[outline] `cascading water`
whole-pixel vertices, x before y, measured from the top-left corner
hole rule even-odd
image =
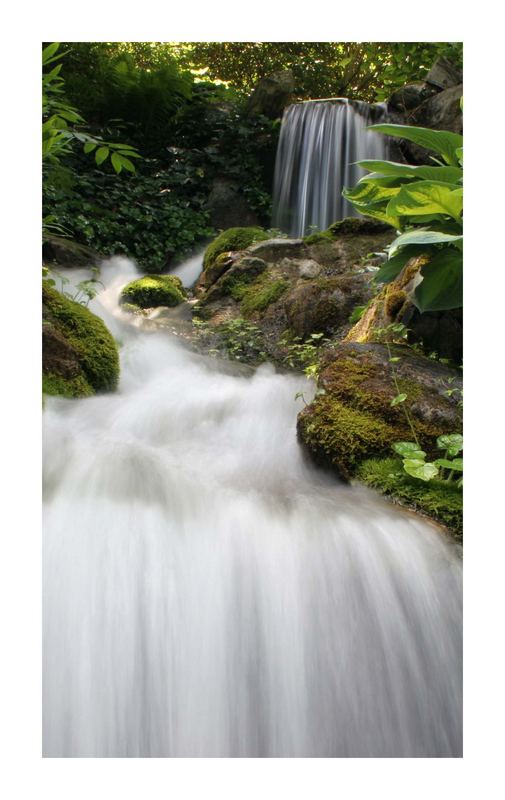
[[[126,260],[114,259],[104,270],[105,291],[91,303],[122,342],[119,392],[80,400],[48,399],[44,413],[45,445],[43,746],[45,756],[192,756],[213,757],[258,756],[457,756],[461,755],[461,568],[459,554],[433,526],[390,505],[368,490],[342,485],[306,462],[296,440],[297,389],[307,390],[305,378],[276,374],[272,366],[263,366],[253,374],[189,351],[172,335],[133,328],[117,307],[118,291],[136,272]]]
[[[343,187],[353,187],[365,171],[353,162],[365,159],[382,159],[387,157],[387,142],[382,135],[366,130],[367,126],[380,120],[385,114],[385,107],[379,105],[371,106],[363,102],[337,99],[328,101],[310,101],[289,106],[284,113],[277,153],[274,179],[273,214],[272,225],[294,237],[306,235],[313,227],[323,231],[332,223],[347,216],[356,216],[357,212],[342,196]]]

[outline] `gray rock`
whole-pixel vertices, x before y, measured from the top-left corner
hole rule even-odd
[[[430,84],[440,89],[446,89],[457,85],[462,82],[462,71],[458,68],[450,61],[444,57],[440,57],[435,61],[426,78],[426,83]]]
[[[295,86],[295,82],[293,74],[291,70],[285,70],[276,72],[266,77],[262,78],[250,96],[247,107],[248,113],[253,114],[263,115],[273,119],[280,117],[285,106],[291,102]]]
[[[405,86],[393,93],[388,102],[388,107],[398,111],[412,110],[438,91],[435,87],[425,82],[414,82]]]
[[[232,227],[246,227],[259,225],[259,219],[249,206],[245,197],[240,191],[239,185],[226,178],[215,178],[205,208],[210,212],[210,223],[214,228],[225,230]]]

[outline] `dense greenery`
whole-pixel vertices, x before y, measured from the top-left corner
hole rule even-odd
[[[355,188],[346,190],[344,194],[360,213],[382,220],[401,232],[389,249],[389,259],[377,275],[376,281],[386,283],[395,279],[412,256],[426,254],[426,262],[421,269],[422,280],[415,290],[413,299],[420,311],[448,310],[462,307],[463,261],[462,257],[463,239],[463,137],[456,133],[392,124],[371,125],[376,132],[402,137],[437,154],[432,166],[412,166],[386,161],[360,161],[360,165],[371,172],[359,181]]]
[[[462,43],[412,42],[405,43],[389,42],[382,43],[350,42],[201,42],[187,44],[178,50],[187,66],[202,69],[209,78],[225,81],[240,92],[249,93],[260,79],[278,70],[292,69],[296,83],[295,95],[300,99],[320,97],[341,96],[372,101],[382,100],[409,81],[423,79],[438,55],[445,55],[458,64],[462,59]]]

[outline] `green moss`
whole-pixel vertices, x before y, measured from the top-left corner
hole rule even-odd
[[[211,266],[222,253],[242,250],[254,243],[268,239],[269,237],[264,230],[258,227],[236,227],[224,231],[211,242],[205,251],[203,265],[205,270]]]
[[[395,290],[387,292],[385,309],[387,314],[390,318],[395,318],[399,313],[403,307],[407,299],[406,291],[400,290]]]
[[[310,415],[302,413],[299,418],[299,429],[305,442],[317,456],[319,460],[334,466],[346,477],[352,474],[360,461],[371,454],[384,452],[391,444],[399,438],[397,430],[385,421],[368,412],[347,406],[333,398],[322,396],[310,407],[311,411]]]
[[[58,380],[58,372],[49,364],[44,363],[45,385],[49,393],[63,393],[67,396],[86,395],[90,393],[89,386],[94,392],[114,390],[117,386],[119,374],[119,357],[116,342],[102,320],[80,304],[69,299],[43,281],[43,310],[46,323],[52,325],[59,335],[64,339],[75,356],[76,362],[75,367],[79,372],[69,380],[64,376]]]
[[[50,373],[43,373],[42,378],[42,388],[43,394],[63,396],[69,398],[86,397],[94,394],[93,388],[86,380],[82,374],[74,378],[68,378]]]
[[[247,288],[241,303],[241,310],[244,316],[248,317],[255,312],[265,310],[270,304],[274,302],[285,292],[289,285],[288,281],[282,279],[265,282],[263,277]]]
[[[141,308],[151,308],[161,306],[166,306],[171,307],[176,306],[185,300],[185,291],[179,278],[171,275],[148,275],[131,282],[123,288],[120,297],[120,302],[134,305]]]
[[[303,239],[304,243],[309,245],[321,243],[327,241],[332,241],[333,237],[330,231],[326,229],[326,231],[317,232],[304,237]]]
[[[461,538],[463,527],[463,496],[461,491],[454,483],[434,480],[426,483],[408,476],[403,470],[401,461],[393,458],[369,459],[361,463],[356,473],[357,479],[389,496],[400,503],[419,511],[446,525],[456,537]]]

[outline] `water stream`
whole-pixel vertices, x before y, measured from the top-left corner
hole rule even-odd
[[[279,374],[268,364],[246,376],[225,363],[192,353],[174,336],[133,327],[117,308],[118,290],[136,271],[125,259],[113,259],[104,269],[106,288],[91,304],[121,341],[121,383],[117,393],[79,400],[48,399],[44,413],[44,601],[43,744],[45,756],[152,757],[179,756],[231,757],[312,756],[456,756],[461,755],[461,566],[458,552],[435,527],[387,503],[366,489],[342,485],[307,462],[296,441],[297,390],[307,391],[306,378]]]

